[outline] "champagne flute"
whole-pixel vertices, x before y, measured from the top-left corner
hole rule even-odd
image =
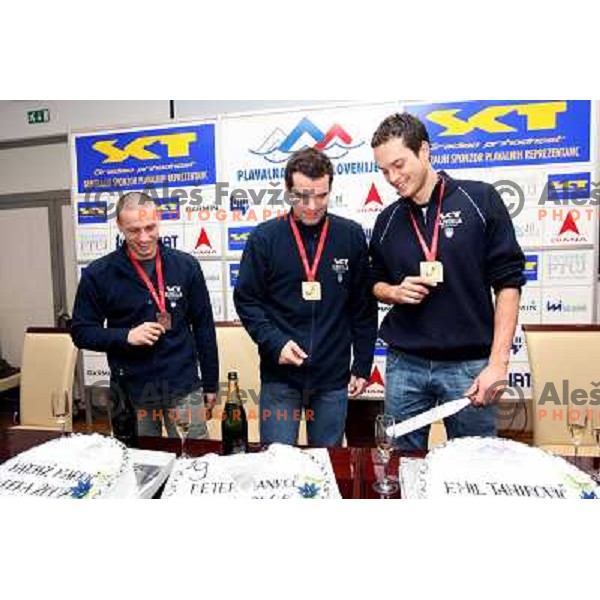
[[[177,407],[177,416],[175,421],[175,425],[181,440],[181,458],[190,458],[186,451],[186,446],[187,436],[192,423],[192,412],[189,405],[189,400]]]
[[[62,394],[56,391],[51,393],[51,402],[52,414],[57,423],[61,428],[61,437],[65,437],[66,433],[66,422],[69,415],[69,400],[67,391]]]
[[[383,464],[383,479],[373,484],[373,489],[381,495],[390,495],[398,490],[398,485],[388,478],[388,465],[391,455],[393,449],[394,437],[391,431],[395,423],[394,416],[387,414],[378,414],[375,420],[375,441],[378,454],[380,459]]]
[[[567,422],[574,449],[574,461],[577,465],[579,448],[586,430],[587,424],[587,412],[580,408],[568,410]]]
[[[104,391],[102,395],[104,399],[106,407],[108,423],[109,431],[110,438],[114,438],[113,419],[113,398],[110,390]]]

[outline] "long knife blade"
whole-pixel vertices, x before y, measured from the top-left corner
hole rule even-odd
[[[397,424],[392,427],[388,428],[388,435],[399,437],[433,423],[434,422],[455,414],[470,404],[470,398],[464,397],[456,400],[450,401],[407,419]]]

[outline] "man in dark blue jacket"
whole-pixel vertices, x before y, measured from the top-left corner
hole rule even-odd
[[[333,166],[327,156],[319,150],[309,148],[293,154],[286,167],[285,178],[287,191],[293,201],[293,209],[283,218],[277,218],[258,225],[246,245],[234,294],[235,305],[241,321],[258,346],[261,360],[260,427],[261,442],[296,444],[301,410],[306,409],[308,443],[315,446],[340,445],[344,433],[348,399],[363,392],[370,374],[377,328],[376,304],[367,286],[368,252],[364,232],[358,223],[326,212],[333,176]],[[354,360],[350,369],[351,349]]]
[[[106,353],[111,371],[111,387],[124,395],[125,408],[136,409],[138,435],[161,435],[163,419],[170,437],[176,437],[177,408],[185,409],[193,419],[188,437],[207,437],[206,414],[215,402],[218,379],[218,358],[215,329],[208,292],[202,271],[196,259],[185,253],[163,246],[159,241],[159,223],[155,204],[147,194],[132,192],[121,197],[117,206],[117,222],[125,241],[119,249],[92,263],[83,270],[76,297],[72,325],[72,338],[79,348]],[[201,386],[204,394],[205,409],[198,391]],[[198,375],[198,363],[201,367],[202,383]]]
[[[381,123],[372,140],[376,162],[387,181],[399,192],[400,198],[381,213],[375,224],[370,247],[372,289],[378,300],[393,306],[382,324],[380,336],[389,346],[386,367],[385,410],[401,421],[441,403],[465,396],[471,397],[472,404],[444,421],[450,438],[471,435],[496,435],[496,421],[491,401],[498,397],[506,380],[511,347],[519,310],[520,289],[524,284],[524,256],[518,243],[507,209],[495,189],[486,183],[455,180],[443,172],[436,174],[430,162],[430,142],[425,126],[415,117],[405,113],[390,116]],[[399,447],[426,449],[428,426],[398,439]],[[494,306],[491,289],[496,293]]]

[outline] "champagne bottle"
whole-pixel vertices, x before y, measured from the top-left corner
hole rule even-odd
[[[224,409],[224,418],[222,421],[222,438],[223,454],[227,455],[239,453],[244,453],[248,451],[248,426],[246,413],[241,400],[239,388],[238,375],[236,371],[230,371],[228,374],[228,391],[226,403]]]
[[[132,447],[136,447],[138,434],[137,429],[139,425],[136,418],[135,409],[129,393],[129,380],[122,375],[117,378],[111,378],[110,385],[109,405],[108,410],[112,434],[117,439],[127,446]]]

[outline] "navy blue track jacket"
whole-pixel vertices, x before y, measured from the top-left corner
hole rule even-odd
[[[516,239],[513,225],[505,205],[493,186],[486,183],[453,179],[443,172],[439,174],[446,179],[437,259],[443,263],[444,281],[431,289],[429,294],[419,305],[395,304],[382,323],[380,337],[393,348],[431,360],[464,360],[488,358],[492,346],[494,329],[494,308],[491,289],[520,288],[525,284],[523,253]],[[422,209],[409,199],[401,198],[386,208],[377,218],[370,243],[370,286],[380,282],[397,285],[407,276],[420,276],[420,264],[425,258],[410,219],[409,210],[413,213],[429,248],[431,244],[438,203],[440,184],[438,180],[428,205],[426,223]]]
[[[129,330],[147,321],[156,322],[157,307],[148,289],[135,270],[126,253],[126,244],[121,248],[93,262],[83,270],[76,297],[72,325],[72,338],[77,347],[107,354],[112,378],[125,387],[132,401],[142,405],[145,399],[154,402],[157,398],[170,399],[195,391],[202,385],[204,393],[217,391],[219,368],[215,329],[209,295],[200,265],[192,255],[160,245],[165,284],[167,309],[171,316],[172,328],[160,337],[154,346],[132,346],[126,341]],[[198,362],[202,372],[202,383],[198,375]]]
[[[360,225],[348,219],[329,214],[330,226],[316,278],[321,283],[322,301],[307,301],[302,298],[302,283],[306,278],[300,256],[288,218],[273,219],[258,226],[250,237],[244,251],[234,295],[235,306],[242,323],[258,346],[261,362],[261,380],[268,382],[284,382],[300,390],[327,391],[344,387],[348,384],[350,373],[351,347],[354,353],[351,373],[368,379],[370,375],[377,329],[376,303],[368,287],[368,252],[365,235]],[[277,364],[282,348],[290,340],[294,340],[309,356],[301,367]],[[297,223],[306,248],[310,266],[313,261],[324,219],[317,226],[308,227]]]

